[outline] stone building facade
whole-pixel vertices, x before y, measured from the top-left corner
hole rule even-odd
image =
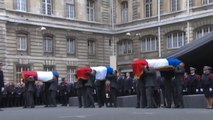
[[[49,71],[54,70],[59,71],[62,77],[67,77],[70,81],[74,80],[75,70],[79,67],[87,66],[110,65],[110,56],[114,55],[117,59],[117,67],[123,71],[131,71],[130,64],[133,59],[140,58],[162,58],[169,52],[174,51],[213,30],[212,24],[213,22],[213,0],[0,0],[0,61],[5,64],[3,68],[5,75],[5,81],[11,81],[20,82],[20,71],[33,70],[38,71],[45,70]]]

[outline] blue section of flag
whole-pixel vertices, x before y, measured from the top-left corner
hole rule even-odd
[[[59,73],[56,71],[52,71],[52,72],[55,77],[59,77]]]
[[[113,68],[109,66],[107,66],[107,74],[113,74]]]
[[[179,65],[181,65],[179,64],[183,62],[175,58],[169,58],[167,59],[169,64],[170,65],[176,67]]]

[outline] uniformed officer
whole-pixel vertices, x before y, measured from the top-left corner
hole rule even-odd
[[[146,90],[147,106],[145,107],[150,108],[155,108],[156,106],[156,104],[154,98],[154,92],[155,88],[157,85],[157,75],[155,70],[153,69],[155,68],[147,67],[149,66],[145,67],[144,72],[145,78],[144,76]]]
[[[94,70],[93,69],[91,73],[89,73],[89,78],[87,82],[85,83],[86,93],[86,97],[87,95],[86,100],[87,104],[86,102],[87,105],[85,106],[88,107],[94,108],[95,107],[94,102],[93,94],[93,90],[95,79],[96,71]]]
[[[172,100],[172,98],[174,94],[172,80],[174,77],[174,71],[172,70],[168,71],[160,71],[162,78],[163,76],[164,82],[165,94],[166,108],[171,108]]]
[[[49,99],[50,107],[57,107],[56,98],[56,94],[58,86],[58,81],[59,75],[58,74],[54,74],[53,72],[54,76],[53,78],[50,82],[49,93]]]
[[[207,106],[208,104],[207,108],[209,109],[212,109],[213,107],[213,73],[212,75],[211,70],[212,68],[208,66],[204,66],[203,71],[202,77],[201,78],[203,86],[205,96],[207,101]]]
[[[135,80],[136,82],[136,89],[137,101],[136,108],[145,108],[147,106],[146,95],[146,91],[145,84],[144,75],[141,75],[140,78]]]
[[[63,106],[67,106],[68,102],[68,84],[65,80],[65,78],[62,78],[62,82],[60,84],[59,91],[60,89],[60,94],[62,105]]]
[[[33,76],[29,76],[26,81],[25,84],[25,102],[26,100],[24,108],[29,107],[34,108],[35,107],[34,103],[34,99],[35,85],[35,80]]]
[[[175,70],[174,78],[173,83],[174,97],[175,101],[174,99],[175,108],[184,108],[183,99],[183,90],[184,74],[185,73],[184,64],[182,63],[176,67]]]
[[[201,79],[200,75],[199,75],[195,73],[196,69],[197,68],[191,67],[190,68],[190,75],[188,75],[187,80],[187,89],[189,94],[197,94],[202,92],[201,89]]]
[[[2,96],[2,92],[4,89],[4,75],[2,69],[3,64],[1,62],[0,64],[0,104],[1,102]],[[2,111],[1,108],[0,111]]]

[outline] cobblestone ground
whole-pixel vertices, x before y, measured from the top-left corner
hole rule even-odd
[[[37,107],[33,109],[32,109],[12,108],[6,108],[2,109],[5,111],[0,111],[0,120],[84,120],[82,119],[89,120],[213,120],[213,110],[205,109],[166,109],[162,108],[154,109],[147,109],[125,108],[86,108],[68,107],[46,108],[44,108],[40,106]]]

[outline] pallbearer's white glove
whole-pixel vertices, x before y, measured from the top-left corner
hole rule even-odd
[[[203,92],[203,89],[201,87],[200,91]]]
[[[211,88],[209,88],[210,93],[213,89]]]
[[[198,88],[197,90],[196,88],[196,92],[199,92]]]

